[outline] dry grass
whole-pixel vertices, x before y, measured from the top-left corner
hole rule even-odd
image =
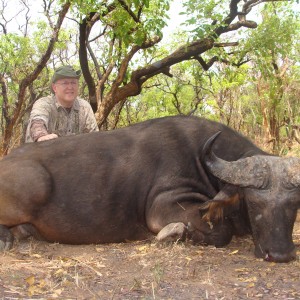
[[[288,264],[282,264],[268,263],[254,257],[253,252],[253,245],[250,238],[234,239],[228,247],[224,248],[205,247],[179,243],[171,244],[157,244],[155,240],[121,244],[74,246],[70,245],[52,244],[31,240],[17,243],[14,249],[0,255],[0,297],[6,299],[180,299],[300,299],[299,261],[300,249],[300,215],[294,231],[294,240],[297,246],[298,254],[298,260]]]

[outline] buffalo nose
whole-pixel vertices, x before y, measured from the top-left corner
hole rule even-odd
[[[296,252],[295,247],[292,251],[284,253],[279,253],[266,251],[264,259],[265,261],[282,263],[286,263],[296,259]]]

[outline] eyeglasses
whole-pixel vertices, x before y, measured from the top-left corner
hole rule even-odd
[[[78,81],[72,81],[66,82],[68,81],[65,81],[61,82],[57,82],[54,84],[60,85],[64,87],[66,87],[70,85],[72,86],[76,86],[78,85]]]

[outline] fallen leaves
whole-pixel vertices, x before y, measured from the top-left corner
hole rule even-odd
[[[22,255],[25,259],[15,259],[15,255],[8,254],[13,257],[7,267],[18,266],[20,275],[11,275],[15,282],[19,282],[18,287],[7,284],[5,294],[13,295],[16,294],[23,298],[39,296],[43,298],[64,298],[63,295],[69,288],[75,285],[79,287],[85,285],[84,281],[90,278],[96,279],[95,278],[103,276],[99,269],[105,269],[106,265],[102,262],[91,257],[87,260],[84,256],[70,257],[63,256],[54,258],[48,258],[41,254],[30,252],[29,250],[27,254],[23,249]],[[0,291],[0,298],[4,296]],[[0,278],[0,288],[1,286],[1,276]],[[3,267],[1,272],[5,271]]]
[[[300,280],[299,275],[300,263],[299,259],[288,264],[268,263],[254,257],[253,250],[253,243],[251,238],[235,238],[227,247],[219,248],[179,243],[159,246],[156,242],[136,242],[121,244],[75,246],[55,244],[49,244],[41,242],[25,242],[6,253],[0,254],[0,299],[151,299],[213,299],[300,299]],[[294,240],[299,241],[300,222],[297,231]],[[298,257],[300,253],[300,246],[296,245]]]
[[[257,282],[257,277],[255,276],[251,277],[249,277],[247,278],[241,279],[242,282]]]
[[[25,279],[26,281],[29,285],[30,286],[32,286],[33,285],[35,281],[35,277],[32,275]]]
[[[28,286],[28,296],[43,295],[47,294],[48,295],[54,298],[57,298],[62,294],[63,290],[62,288],[55,289],[51,289],[49,292],[49,288],[51,288],[45,279],[36,279],[34,275],[28,276],[25,280]],[[50,291],[50,295],[49,293]]]

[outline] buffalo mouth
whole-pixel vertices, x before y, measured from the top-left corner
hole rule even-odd
[[[261,247],[259,246],[255,248],[255,256],[259,258],[263,258],[265,261],[270,262],[283,263],[287,263],[296,259],[296,250],[294,246],[292,250],[291,250],[283,253],[274,251],[267,250],[263,251]]]

